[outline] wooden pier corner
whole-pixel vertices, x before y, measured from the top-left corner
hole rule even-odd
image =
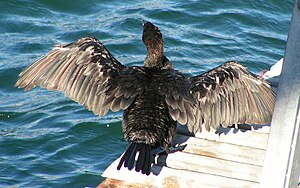
[[[110,165],[101,176],[108,178],[97,187],[189,187],[223,187],[259,187],[260,179],[269,132],[269,126],[265,126],[259,129],[250,131],[243,131],[235,129],[223,129],[221,133],[207,132],[198,133],[194,136],[190,136],[188,131],[183,129],[182,127],[178,130],[174,140],[174,144],[187,144],[184,150],[169,154],[168,156],[164,155],[159,156],[156,160],[156,164],[152,168],[152,172],[149,176],[122,168],[119,172],[117,169],[118,159]]]

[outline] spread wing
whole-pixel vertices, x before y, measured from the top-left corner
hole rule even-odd
[[[85,106],[90,110],[99,115],[100,117],[105,115],[110,108],[113,111],[117,111],[121,109],[126,109],[137,95],[140,88],[139,79],[142,80],[138,74],[127,79],[132,82],[127,84],[118,83],[113,86],[114,80],[124,72],[127,74],[138,72],[135,68],[129,68],[124,66],[114,58],[101,42],[94,38],[88,37],[80,39],[76,42],[55,47],[47,54],[36,61],[31,65],[25,69],[19,74],[19,78],[15,85],[20,88],[25,87],[25,91],[26,91],[38,86],[52,90],[59,90],[69,97],[73,100]]]
[[[192,86],[190,90],[198,102],[198,107],[196,111],[196,122],[194,125],[190,124],[188,126],[190,131],[196,132],[201,130],[203,125],[209,132],[210,128],[217,129],[221,126],[226,127],[236,124],[265,124],[270,123],[275,103],[275,94],[267,82],[258,78],[253,74],[249,72],[246,68],[237,62],[226,62],[220,66],[205,73],[191,78]]]
[[[189,90],[191,83],[182,73],[173,69],[167,69],[160,71],[158,75],[152,76],[159,79],[153,79],[155,80],[153,84],[158,88],[160,94],[164,96],[169,113],[173,120],[178,121],[181,125],[189,124],[193,125],[196,121],[195,111],[196,111],[197,102],[194,97]]]

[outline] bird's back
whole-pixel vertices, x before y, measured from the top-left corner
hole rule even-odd
[[[162,83],[169,75],[163,70],[155,68],[147,68],[146,74],[149,79],[148,85],[145,89],[143,94],[138,96],[128,109],[127,108],[124,112],[123,126],[125,139],[135,142],[140,142],[147,143],[154,147],[161,145],[165,148],[167,148],[173,137],[175,133],[176,126],[176,122],[171,118],[167,105],[165,101],[165,97],[160,92]]]

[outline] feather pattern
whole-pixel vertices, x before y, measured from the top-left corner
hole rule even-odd
[[[244,66],[237,62],[227,62],[203,74],[190,78],[191,84],[190,90],[198,102],[198,108],[196,108],[197,119],[203,119],[204,122],[197,120],[197,125],[188,124],[190,130],[193,130],[194,132],[201,131],[201,122],[208,131],[210,128],[217,129],[221,126],[224,127],[245,123],[250,124],[265,124],[270,123],[275,103],[275,94],[268,83],[248,71]]]
[[[133,101],[135,97],[143,91],[143,82],[146,78],[140,72],[140,67],[125,67],[113,57],[100,41],[92,37],[88,37],[80,39],[76,42],[55,47],[47,54],[36,61],[31,65],[25,69],[19,74],[19,78],[15,85],[20,88],[25,87],[26,91],[38,86],[52,90],[60,90],[73,100],[83,105],[87,108],[100,116],[104,116],[109,110],[116,111],[127,108]]]
[[[153,77],[157,77],[154,83],[157,93],[164,96],[166,104],[168,108],[170,115],[174,121],[178,121],[180,124],[184,125],[188,123],[194,125],[196,120],[195,111],[197,104],[197,102],[194,97],[189,91],[189,86],[190,88],[191,83],[182,73],[173,69],[166,68],[168,69],[162,69],[159,71],[153,71]]]

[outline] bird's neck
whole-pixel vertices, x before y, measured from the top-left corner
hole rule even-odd
[[[157,50],[149,50],[148,48],[147,52],[147,56],[144,62],[144,66],[147,67],[163,67],[164,65],[164,61],[165,55],[164,57],[163,49]]]

